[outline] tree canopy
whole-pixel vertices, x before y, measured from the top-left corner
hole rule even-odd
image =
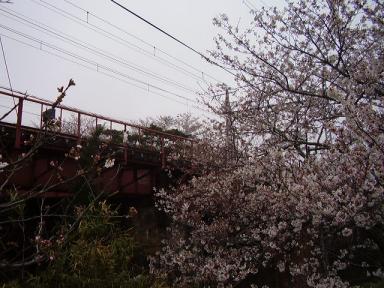
[[[219,138],[220,145],[211,142],[195,159],[196,163],[206,163],[206,169],[187,184],[177,189],[157,192],[159,206],[172,217],[173,222],[166,242],[160,255],[152,260],[152,271],[161,274],[171,270],[179,286],[192,283],[213,284],[227,286],[243,283],[271,284],[278,280],[283,287],[347,287],[370,275],[382,277],[384,253],[384,153],[383,99],[384,93],[384,3],[378,0],[370,1],[349,0],[341,1],[291,1],[282,9],[274,8],[251,12],[255,19],[245,31],[233,26],[225,14],[213,20],[224,32],[216,38],[217,49],[210,54],[222,65],[235,73],[237,85],[230,90],[236,93],[232,96],[230,129]],[[229,130],[236,145],[225,145]],[[212,95],[222,91],[222,86],[211,87]],[[273,281],[264,275],[275,274]],[[223,157],[229,154],[237,157]]]

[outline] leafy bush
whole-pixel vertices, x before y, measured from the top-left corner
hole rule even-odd
[[[131,230],[125,231],[121,230],[116,220],[122,218],[105,201],[97,204],[92,204],[86,208],[82,207],[76,208],[77,219],[81,219],[76,230],[71,232],[72,236],[68,238],[69,240],[56,247],[55,256],[50,258],[50,262],[45,269],[35,275],[31,274],[25,283],[10,282],[2,287],[6,288],[15,287],[135,287],[166,287],[163,283],[147,275],[146,269],[139,265],[135,264],[135,256],[140,247],[135,244]]]

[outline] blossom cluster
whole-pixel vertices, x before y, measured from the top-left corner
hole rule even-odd
[[[360,275],[380,276],[380,260],[363,255],[382,255],[384,228],[384,87],[384,34],[382,4],[377,1],[323,1],[311,0],[288,4],[283,11],[276,9],[253,11],[254,21],[249,29],[243,32],[231,25],[226,15],[215,20],[215,24],[224,29],[228,36],[218,36],[217,49],[210,54],[224,66],[237,72],[236,77],[240,87],[231,104],[232,112],[225,111],[226,124],[219,123],[199,149],[193,164],[198,170],[190,182],[178,188],[161,190],[156,193],[158,206],[173,219],[161,252],[151,260],[152,272],[171,277],[180,287],[200,283],[207,286],[230,286],[254,277],[256,285],[268,285],[267,271],[273,271],[291,287],[348,287],[354,279],[347,279],[342,272],[352,267],[358,267]],[[211,92],[219,92],[213,86]]]

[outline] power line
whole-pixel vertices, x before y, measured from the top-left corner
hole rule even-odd
[[[243,5],[244,3],[245,7],[246,5],[249,10],[253,10],[256,8],[250,3],[247,2],[249,1],[243,0]]]
[[[258,10],[258,9],[254,3],[250,0],[243,0],[243,4],[244,4],[251,10]],[[269,4],[264,0],[260,0],[265,6],[266,7],[271,7],[271,6],[270,2]]]
[[[119,81],[134,87],[138,88],[154,95],[159,96],[182,105],[189,106],[189,105],[184,102],[175,99],[160,93],[151,91],[146,88],[133,83],[128,81],[112,75],[99,70],[96,72],[103,75],[108,77]],[[11,37],[10,36],[2,35],[14,41],[30,47],[56,57],[72,63],[82,67],[84,68],[95,72],[93,68],[76,61],[69,59],[51,51],[43,50],[39,47],[36,47],[25,42]],[[203,109],[195,105],[191,105],[191,107],[206,113],[213,113],[211,112]]]
[[[24,113],[36,116],[41,116],[40,114],[29,111],[23,109],[23,113]],[[14,108],[9,106],[4,105],[0,105],[0,107],[10,109]],[[11,91],[12,93],[14,92],[12,91]]]
[[[5,66],[8,79],[8,80],[10,87],[10,88],[13,94],[13,90],[11,81],[8,67],[7,63],[4,49],[2,39],[0,36],[0,42],[2,50],[3,57]]]
[[[70,62],[80,66],[89,70],[96,71],[91,67],[84,64],[62,56],[58,54],[47,50],[43,50],[42,47],[48,47],[52,49],[60,52],[76,59],[84,62],[90,65],[94,66],[95,62],[92,61],[85,58],[69,52],[62,49],[56,49],[56,47],[47,43],[24,34],[20,35],[16,32],[14,33],[37,43],[40,45],[43,44],[44,46],[37,47],[25,42],[3,34],[0,34],[0,36],[6,37],[12,40],[22,44],[41,51],[54,56]],[[186,103],[175,99],[160,93],[149,90],[148,87],[151,87],[159,90],[176,96],[188,102],[193,102],[199,105],[199,103],[190,99],[153,85],[147,83],[141,82],[145,87],[135,84],[126,80],[102,71],[99,69],[97,72],[104,75],[114,79],[125,83],[138,88],[154,95],[156,95],[186,106],[190,106],[198,110],[200,110],[206,113],[211,113],[211,112],[200,107],[195,105],[189,105]],[[106,71],[128,79],[132,80],[131,77],[120,72],[114,70],[107,67],[102,66]],[[0,24],[0,27],[4,28],[3,25]]]
[[[264,0],[259,0],[267,7],[271,6],[269,5],[271,4],[269,4]],[[252,6],[255,7],[252,2],[249,0],[247,1],[251,3],[252,3]]]
[[[187,86],[181,83],[144,68],[137,65],[111,53],[101,49],[88,43],[72,37],[65,33],[57,30],[25,16],[10,9],[6,9],[14,12],[12,13],[1,8],[0,10],[14,17],[22,20],[23,22],[13,19],[13,20],[28,26],[33,28],[44,33],[48,33],[61,40],[75,46],[88,51],[92,53],[114,62],[127,67],[130,69],[158,80],[164,83],[166,83],[190,92],[197,93],[194,89]],[[8,18],[10,16],[4,15]]]
[[[82,23],[81,22],[86,22],[80,18],[73,15],[67,12],[66,11],[56,7],[42,0],[40,0],[40,1],[45,3],[50,6],[62,12],[60,12],[56,11],[48,7],[36,2],[35,0],[30,0],[33,2],[47,9],[59,14],[68,19],[85,27],[98,33],[119,43],[124,45],[124,44],[128,44],[143,51],[146,55],[149,52],[145,50],[140,47],[136,46],[137,45],[132,44],[124,39],[121,38],[95,25],[93,25],[87,22],[86,23],[86,24],[94,27],[97,29],[94,29],[85,25]],[[153,87],[149,84],[148,83],[144,84],[143,81],[136,79],[133,78],[118,71],[116,71],[112,69],[111,68],[100,65],[100,68],[108,68],[110,69],[105,69],[111,71],[111,73],[118,74],[120,73],[121,76],[132,80],[135,81],[139,81],[140,83],[145,85],[149,87],[150,86],[155,89],[159,87]],[[162,91],[172,94],[178,97],[180,96],[182,97],[184,96],[178,95],[177,95],[174,93],[164,89],[160,91]],[[113,27],[122,31],[124,31],[122,29],[115,25],[110,23],[110,25],[114,25]],[[92,65],[96,65],[97,68],[99,64],[95,62],[92,63],[88,62],[88,64]],[[180,67],[175,65],[164,59],[160,58],[161,59],[168,62],[169,63],[173,66],[180,68]],[[192,101],[191,99],[185,97],[183,98],[187,101],[191,101],[196,103],[196,101]],[[102,19],[97,16],[93,14],[89,14],[92,15],[94,17],[98,18],[99,20]],[[196,77],[194,74],[184,69],[183,70],[188,72],[189,73],[193,76]],[[219,64],[213,63],[214,64],[224,69],[226,69],[219,65]],[[71,3],[69,2],[71,1],[63,0],[66,2],[72,4],[76,6],[75,4]],[[247,80],[246,83],[251,86],[253,86],[250,82],[249,84]],[[110,37],[107,35],[105,34],[108,34],[115,38],[115,39]],[[93,69],[87,66],[84,66],[88,69]],[[236,75],[229,71],[232,75],[236,76]],[[62,38],[61,35],[57,35],[57,36]],[[89,12],[84,9],[81,11],[84,11]],[[74,55],[70,55],[71,57],[75,57]],[[80,59],[81,61],[85,61],[84,59]],[[82,9],[78,6],[77,5],[78,9]],[[43,24],[41,24],[47,27],[50,27]],[[113,78],[113,76],[109,75],[108,76]],[[76,21],[75,19],[79,20],[80,22]],[[122,41],[126,43],[122,43],[119,41]],[[123,81],[124,81],[119,78],[118,80]],[[129,34],[126,30],[125,33]],[[131,83],[128,84],[135,86]],[[109,23],[109,22],[103,19],[103,20]],[[61,51],[59,52],[63,53],[65,52]],[[198,77],[196,78],[200,79],[202,78]],[[158,60],[157,56],[155,59]],[[43,29],[47,30],[48,29],[42,28]],[[82,65],[78,63],[76,63],[79,65]],[[208,112],[204,110],[202,110],[205,112]],[[143,89],[141,86],[140,89]],[[63,35],[67,35],[69,34],[65,34]],[[74,61],[68,60],[72,62]],[[186,103],[182,103],[183,105]],[[70,17],[66,16],[69,15]],[[130,35],[133,37],[135,36]],[[103,72],[98,71],[101,73]],[[23,19],[24,21],[26,20],[24,19]],[[63,32],[58,32],[61,33]]]
[[[146,50],[141,47],[131,43],[125,39],[118,36],[108,31],[90,23],[68,12],[53,5],[42,0],[39,3],[35,0],[29,0],[36,4],[45,8],[84,27],[97,33],[111,40],[137,52],[142,54],[155,60],[167,66],[193,78],[197,80],[205,80],[199,75],[197,75],[163,58],[158,56],[154,56],[153,53]]]
[[[113,0],[109,0],[112,2],[117,5],[121,8],[130,13],[141,20],[153,27],[159,31],[172,39],[185,47],[200,56],[204,59],[209,63],[214,65],[222,69],[236,78],[236,74],[231,71],[225,67],[214,61],[195,49],[188,45],[183,42],[157,26],[139,15],[129,9],[128,8]]]
[[[125,39],[118,36],[108,31],[90,23],[68,12],[53,5],[42,0],[39,1],[43,3],[40,3],[35,0],[30,0],[37,4],[74,22],[101,35],[118,43],[126,47],[144,55],[162,63],[167,66],[172,68],[186,75],[192,76],[194,78],[198,80],[202,80],[202,78],[179,66],[174,64],[167,60],[163,58],[154,56],[153,53],[146,50],[141,47],[131,43]],[[45,5],[41,4],[44,3]]]
[[[2,40],[1,35],[0,37],[0,42],[2,50],[3,57],[5,66],[8,79],[8,80],[12,95],[13,95],[13,89],[12,84],[8,67],[6,58],[5,51]],[[15,106],[16,106],[15,98],[13,96],[12,98]],[[17,117],[17,112],[15,109],[15,113]]]
[[[222,82],[213,76],[199,69],[198,69],[184,61],[159,48],[152,44],[133,34],[125,30],[118,26],[103,18],[98,16],[91,12],[79,6],[68,0],[64,0],[65,2],[82,11],[94,17],[99,20],[120,31],[126,34],[147,45],[152,48],[155,48],[157,52],[158,51],[175,60],[183,64],[201,74],[205,75],[213,80],[217,82]]]
[[[125,74],[119,71],[84,57],[72,52],[70,52],[64,49],[49,43],[41,40],[29,35],[16,30],[1,24],[0,23],[0,27],[13,33],[30,40],[37,43],[41,46],[45,46],[77,59],[89,64],[100,70],[101,69],[105,70],[131,80],[150,87],[156,89],[160,91],[165,92],[185,100],[196,103],[196,101],[168,90],[138,79]]]
[[[243,3],[251,10],[256,10],[256,6],[251,2],[247,0],[243,0]]]
[[[208,60],[208,58],[200,52],[196,50],[187,44],[160,28],[156,25],[147,20],[129,9],[128,8],[113,0],[110,1],[117,5],[121,8],[130,13],[141,20],[148,24],[159,31],[177,42],[187,48],[200,56],[206,60]]]

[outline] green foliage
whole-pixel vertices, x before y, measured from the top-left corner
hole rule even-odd
[[[115,229],[116,224],[113,220],[116,215],[117,217],[117,211],[111,209],[109,205],[104,201],[95,206],[91,204],[87,211],[82,207],[78,207],[76,210],[77,217],[82,217],[78,227],[78,232],[81,240],[89,240],[100,239],[102,240],[111,235],[115,235]]]
[[[100,137],[104,132],[105,129],[101,126],[99,126],[91,133],[90,137],[87,138],[86,145],[82,148],[80,158],[80,163],[83,169],[89,168],[93,166],[94,164],[94,155],[99,151],[99,147],[101,143]]]
[[[353,288],[384,288],[384,281],[379,281],[381,282],[373,283],[368,283],[360,286],[356,286]]]
[[[77,208],[76,213],[81,219],[76,230],[73,231],[71,239],[58,248],[56,259],[52,259],[47,268],[36,275],[30,275],[26,283],[20,284],[13,282],[3,286],[4,288],[19,287],[95,287],[166,287],[160,282],[147,275],[147,271],[134,263],[136,253],[139,248],[136,244],[130,231],[123,231],[119,229],[117,211],[113,210],[106,202],[102,202],[95,205],[91,204],[88,208]]]
[[[120,145],[123,143],[123,131],[120,131],[112,129],[108,129],[104,131],[103,134],[110,137],[110,143]]]

